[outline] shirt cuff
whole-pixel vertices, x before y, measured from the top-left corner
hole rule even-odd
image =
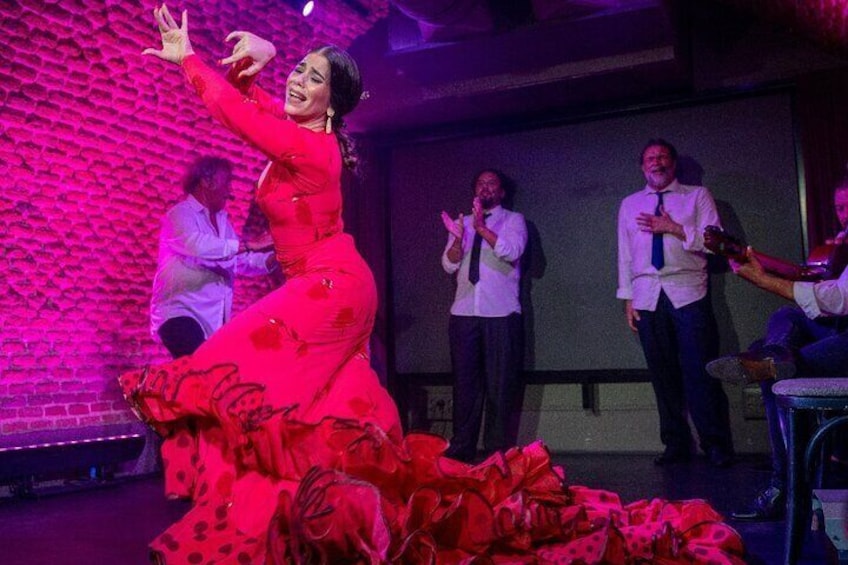
[[[684,236],[682,244],[683,249],[687,251],[697,251],[701,249],[697,249],[699,240],[698,235],[698,227],[691,225],[682,225]]]
[[[451,262],[447,255],[443,253],[442,260],[442,264],[443,268],[447,274],[452,274],[456,273],[459,269],[461,264],[461,260],[456,263]]]
[[[810,319],[814,319],[821,315],[821,310],[816,300],[814,289],[816,283],[806,282],[795,282],[793,285],[793,294],[796,302]]]
[[[516,250],[517,246],[511,244],[509,237],[504,237],[503,234],[498,234],[496,243],[493,249],[493,253],[499,260],[510,263],[516,261],[521,258],[521,253],[516,254]]]
[[[240,243],[238,239],[226,239],[224,247],[224,255],[228,257],[233,256],[237,254],[239,249]]]

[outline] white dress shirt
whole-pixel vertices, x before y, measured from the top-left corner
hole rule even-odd
[[[199,323],[207,338],[230,319],[233,299],[233,286],[236,273],[255,276],[269,273],[266,261],[271,253],[238,253],[239,240],[224,210],[218,212],[216,216],[218,231],[212,225],[209,210],[190,194],[186,199],[172,207],[162,220],[157,271],[154,277],[151,304],[151,331],[155,335],[162,324],[169,319],[181,316],[191,317]]]
[[[659,201],[656,191],[648,187],[625,198],[620,207],[618,219],[618,280],[617,299],[632,300],[634,309],[655,311],[661,290],[665,292],[675,308],[679,308],[703,298],[707,292],[706,252],[703,239],[704,228],[709,225],[720,225],[715,203],[709,191],[704,187],[684,185],[675,180],[663,190],[664,208],[673,221],[683,226],[685,237],[683,241],[670,234],[663,235],[664,267],[658,271],[651,263],[653,233],[641,230],[636,220],[641,212],[653,214]]]
[[[471,284],[468,275],[472,245],[476,233],[473,227],[473,218],[470,214],[464,217],[464,229],[462,247],[462,258],[459,263],[452,263],[446,255],[456,238],[450,234],[442,258],[442,266],[448,274],[457,274],[457,288],[454,302],[450,314],[459,316],[502,317],[521,312],[519,300],[520,260],[527,244],[527,229],[523,215],[498,206],[489,211],[490,215],[485,221],[488,228],[498,235],[494,249],[483,239],[480,256],[480,279],[477,284]]]
[[[846,268],[837,279],[823,281],[815,283],[809,282],[795,282],[793,288],[795,300],[809,318],[814,319],[820,316],[843,316],[848,315],[848,268]]]

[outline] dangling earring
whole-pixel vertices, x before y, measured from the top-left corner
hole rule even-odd
[[[325,132],[330,135],[333,131],[332,126],[332,118],[334,115],[334,111],[332,108],[328,108],[327,113],[327,119],[325,127]]]

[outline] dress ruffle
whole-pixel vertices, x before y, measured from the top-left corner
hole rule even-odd
[[[157,419],[159,430],[170,434],[165,451],[167,483],[193,485],[171,493],[194,498],[195,505],[186,516],[151,544],[165,563],[574,563],[744,563],[741,539],[704,500],[671,502],[655,499],[623,505],[616,493],[567,484],[563,469],[553,464],[542,442],[500,453],[473,467],[444,456],[448,442],[438,436],[416,432],[403,437],[394,425],[396,413],[385,418],[391,432],[382,430],[379,403],[360,402],[349,418],[325,417],[311,423],[294,417],[295,407],[272,410],[262,404],[261,393],[239,382],[233,367],[219,366],[202,375],[177,361],[173,366],[126,375],[121,383],[141,412]],[[180,427],[178,415],[192,412],[186,399],[193,396],[211,407],[207,411],[195,409],[191,428]],[[258,397],[246,401],[238,391],[250,391]],[[365,363],[347,371],[367,370]],[[199,437],[196,446],[188,438]]]

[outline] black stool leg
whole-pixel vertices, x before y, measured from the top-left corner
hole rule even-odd
[[[807,484],[815,484],[818,488],[822,488],[823,478],[823,467],[825,466],[823,445],[827,435],[831,429],[842,425],[848,422],[848,414],[822,420],[815,432],[809,439],[804,458],[804,468],[805,476],[810,478]],[[815,461],[818,461],[819,468],[814,470],[814,457],[816,457]],[[815,473],[815,479],[812,478]]]
[[[789,407],[787,411],[788,417],[788,437],[787,454],[789,458],[788,473],[787,511],[786,516],[785,565],[794,565],[797,560],[804,533],[802,526],[804,515],[804,484],[804,461],[805,443],[803,438],[802,411]]]

